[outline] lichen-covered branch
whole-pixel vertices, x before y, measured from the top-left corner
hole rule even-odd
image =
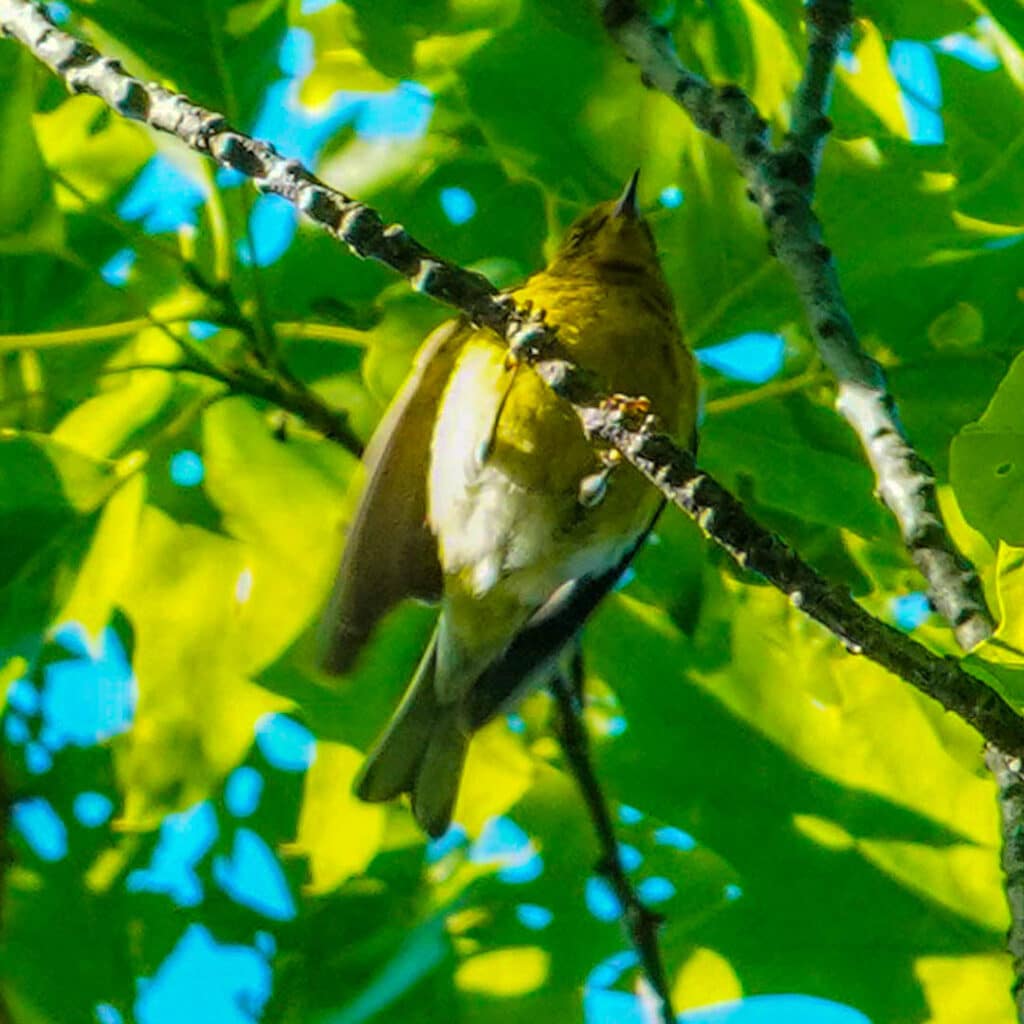
[[[463,311],[477,324],[491,328],[518,350],[543,340],[554,341],[555,332],[544,324],[542,316],[520,309],[482,276],[439,258],[410,236],[400,224],[385,225],[376,211],[321,182],[297,160],[281,157],[272,146],[233,129],[222,115],[206,109],[156,83],[145,83],[127,73],[120,64],[52,24],[42,6],[32,0],[0,0],[0,29],[22,42],[65,81],[71,91],[96,95],[124,117],[140,121],[154,129],[172,134],[187,146],[248,177],[260,191],[281,196],[347,246],[355,255],[379,261],[409,279],[414,289]]]
[[[804,75],[794,101],[790,131],[784,147],[807,158],[812,168],[811,182],[806,188],[808,203],[813,193],[823,147],[830,125],[826,112],[838,51],[852,20],[852,0],[812,0],[807,4],[808,52]],[[1009,757],[990,743],[985,759],[997,782],[1003,839],[1003,860],[1006,896],[1011,919],[1007,942],[1014,973],[1013,993],[1019,1022],[1024,1024],[1024,801],[1024,785],[1019,758]],[[966,649],[990,636],[993,627],[976,576],[947,541],[931,494],[931,520],[921,520],[926,535],[929,530],[933,537],[913,547],[915,560],[928,581],[948,579],[952,587],[931,586],[938,606],[957,631],[957,638]],[[898,437],[890,434],[891,422],[879,418],[876,396],[850,390],[839,398],[845,405],[844,413],[851,422],[862,424],[862,434],[888,444],[900,458],[889,462],[888,494],[883,495],[901,524],[913,521],[923,503],[918,490],[935,487],[931,470],[905,442],[901,452]],[[939,593],[955,594],[961,584],[968,597],[981,605],[975,614],[960,621],[968,605],[947,599],[945,608],[938,600]]]
[[[629,879],[622,857],[610,811],[591,759],[588,733],[582,719],[582,662],[578,650],[573,665],[576,678],[571,681],[559,674],[551,681],[551,690],[559,709],[558,736],[569,768],[583,797],[601,849],[601,859],[596,868],[596,873],[605,879],[614,893],[621,910],[623,926],[657,1002],[657,1013],[664,1024],[674,1024],[675,1016],[671,1002],[670,986],[658,943],[658,930],[662,920],[658,913],[645,906]]]
[[[283,196],[363,258],[377,259],[407,277],[415,288],[451,306],[505,338],[521,358],[529,359],[548,384],[573,404],[591,438],[615,446],[675,504],[698,521],[711,538],[726,548],[741,564],[763,576],[846,644],[848,649],[876,661],[972,724],[984,737],[1012,756],[1024,755],[1024,720],[997,694],[950,659],[938,657],[902,633],[874,619],[843,592],[831,586],[780,540],[753,521],[733,497],[694,465],[693,457],[656,430],[649,418],[633,424],[629,403],[604,400],[590,375],[563,359],[556,331],[544,321],[543,310],[524,311],[481,276],[438,258],[398,225],[385,226],[377,212],[322,183],[296,161],[283,159],[268,145],[229,128],[223,118],[161,88],[132,79],[117,65],[53,26],[31,0],[0,0],[0,26],[23,42],[80,91],[94,92],[120,111],[173,134],[192,147],[253,178],[257,187]],[[710,90],[706,83],[683,70],[684,93],[704,96],[693,103],[709,118],[722,118],[718,133],[736,139],[741,129],[719,109],[753,110],[740,90]],[[858,351],[841,346],[834,350],[840,364],[851,370],[875,365]],[[958,600],[973,577],[961,580],[950,600]],[[884,388],[870,407],[889,409]],[[940,521],[931,530],[941,533]]]
[[[897,416],[880,366],[862,350],[847,308],[830,250],[823,243],[822,227],[811,206],[820,145],[828,126],[824,113],[835,55],[851,14],[850,0],[814,0],[808,7],[810,51],[808,69],[794,103],[793,132],[778,150],[768,143],[767,124],[745,92],[734,84],[716,87],[685,67],[678,58],[667,30],[653,22],[638,0],[597,0],[606,29],[628,59],[638,64],[644,82],[671,97],[688,113],[696,126],[728,146],[769,231],[771,249],[792,277],[821,357],[838,381],[837,408],[858,435],[876,477],[878,493],[897,520],[904,542],[929,585],[931,601],[952,626],[963,649],[972,649],[991,635],[993,627],[977,574],[955,546],[944,525],[938,505],[933,471],[912,449]]]
[[[874,618],[852,599],[848,592],[829,583],[779,538],[753,520],[734,496],[696,466],[693,455],[676,444],[668,435],[658,432],[656,420],[639,403],[595,395],[589,377],[564,360],[548,358],[534,366],[552,388],[574,404],[589,438],[613,446],[669,500],[692,518],[743,567],[757,573],[789,597],[791,603],[833,633],[852,654],[863,655],[908,682],[977,729],[985,739],[1013,757],[1024,753],[1024,721],[1001,696],[963,669],[955,658],[938,656],[902,632]]]
[[[1014,980],[1012,991],[1014,997],[1018,1021],[1024,1021],[1024,768],[1020,756],[1009,756],[990,745],[986,752],[986,762],[997,783],[1003,845],[1002,850],[1002,866],[1011,922],[1007,937],[1007,948],[1012,960]]]
[[[809,188],[813,189],[822,152],[831,124],[827,114],[834,78],[835,63],[842,43],[848,35],[852,17],[852,0],[812,0],[805,7],[808,37],[808,54],[805,69],[793,103],[790,131],[785,144],[789,149],[806,157],[814,171]]]

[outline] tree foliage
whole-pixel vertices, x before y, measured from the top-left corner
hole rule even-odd
[[[631,1007],[636,974],[595,869],[599,848],[552,736],[550,700],[540,693],[476,739],[457,816],[464,831],[427,848],[403,807],[364,807],[348,794],[360,757],[399,697],[431,623],[424,607],[399,608],[353,676],[331,682],[313,668],[314,626],[335,570],[359,465],[352,454],[239,383],[238,370],[293,376],[367,438],[423,335],[446,314],[378,266],[357,261],[270,197],[252,198],[235,178],[64,88],[12,41],[0,41],[0,524],[0,679],[15,861],[4,879],[4,988],[19,1022],[157,1020],[186,961],[238,976],[251,1014],[205,996],[209,1019],[351,1024],[398,1013],[404,1020],[578,1020],[586,999],[610,987]],[[71,2],[69,26],[108,52],[315,163],[318,175],[413,229],[431,248],[506,285],[532,271],[577,212],[614,194],[636,165],[690,345],[704,352],[706,405],[700,460],[757,515],[881,619],[900,622],[938,652],[956,652],[946,624],[913,611],[921,586],[817,359],[800,306],[726,151],[661,95],[644,89],[607,39],[588,0],[371,0],[160,5],[134,0]],[[1012,1018],[994,785],[983,770],[978,734],[875,665],[850,655],[779,595],[708,547],[691,523],[667,513],[626,584],[586,630],[590,726],[602,780],[620,815],[634,878],[666,919],[661,935],[679,1010],[757,994],[804,993],[851,1005],[878,1023],[1007,1024]],[[840,67],[817,203],[861,337],[886,369],[910,436],[936,470],[953,536],[982,572],[1000,632],[964,663],[1018,706],[1024,697],[1022,473],[1024,202],[1019,160],[1024,89],[1024,22],[1013,0],[864,1]],[[805,55],[800,5],[790,0],[655,4],[688,64],[713,81],[738,81],[781,133]],[[722,346],[741,336],[754,348],[781,337],[781,366],[763,382],[745,380]],[[217,380],[187,361],[196,353],[227,372]],[[473,197],[466,219],[441,200]]]

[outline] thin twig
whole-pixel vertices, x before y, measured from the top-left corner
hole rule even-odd
[[[792,276],[821,359],[838,380],[836,407],[858,435],[875,475],[878,494],[898,521],[903,540],[928,583],[932,603],[953,628],[960,646],[969,651],[988,638],[994,629],[977,573],[956,547],[945,528],[937,500],[934,472],[910,445],[896,412],[880,365],[862,350],[839,282],[834,262],[811,204],[820,148],[829,124],[824,115],[834,60],[851,14],[850,0],[816,0],[809,7],[810,63],[794,104],[793,131],[785,145],[775,150],[767,140],[767,123],[744,91],[733,83],[716,88],[681,63],[667,30],[653,22],[638,0],[597,0],[606,29],[627,58],[638,65],[644,83],[665,93],[687,112],[697,127],[727,145],[748,185],[748,197],[759,206],[770,237],[770,249]]]
[[[1014,980],[1012,988],[1018,1021],[1024,1021],[1024,771],[1020,757],[1009,757],[991,745],[986,750],[986,764],[996,779],[1003,845],[1002,858],[1005,886],[1010,912],[1010,926],[1007,936],[1007,948],[1012,960]]]
[[[808,55],[804,73],[794,100],[790,131],[786,145],[791,151],[802,154],[812,166],[813,174],[809,189],[813,191],[825,141],[832,125],[827,115],[833,85],[835,64],[841,47],[848,36],[852,18],[852,0],[812,0],[805,7],[808,35]]]
[[[830,378],[816,365],[793,377],[774,381],[760,387],[715,399],[711,399],[705,402],[704,409],[706,416],[711,417],[724,414],[766,401],[802,391],[817,384],[823,384]]]
[[[73,90],[96,93],[118,111],[172,133],[188,145],[253,178],[257,187],[283,196],[363,258],[374,258],[407,277],[415,289],[460,310],[475,323],[496,331],[559,394],[573,404],[590,437],[615,446],[675,504],[693,518],[742,565],[760,574],[839,638],[850,651],[867,656],[965,719],[990,741],[1012,755],[1024,755],[1024,722],[1004,699],[950,658],[939,658],[911,638],[871,617],[844,592],[831,586],[787,546],[751,519],[736,499],[695,466],[692,456],[655,429],[652,419],[636,424],[623,412],[631,403],[606,401],[590,376],[562,357],[556,330],[544,320],[543,310],[524,311],[482,276],[439,258],[398,225],[385,226],[375,210],[326,186],[296,161],[282,159],[270,146],[231,129],[222,117],[160,87],[130,78],[118,65],[50,24],[41,8],[27,0],[0,0],[0,24],[60,74]],[[738,88],[715,91],[685,70],[672,72],[685,96],[695,89],[716,105],[717,114],[707,109],[705,118],[722,115],[719,131],[732,138],[748,130],[734,123],[734,106],[747,110],[749,102]],[[842,358],[856,363],[865,357],[841,349]],[[959,579],[958,597],[975,577]],[[879,404],[888,408],[884,391],[878,394]],[[268,400],[278,402],[281,394],[267,394]]]
[[[161,321],[154,321],[153,316],[144,316],[118,322],[59,330],[0,334],[0,353],[17,352],[28,349],[35,350],[93,344],[102,344],[119,339],[157,325],[173,326],[199,318],[199,310],[192,314],[183,314]]]
[[[644,905],[628,877],[622,858],[611,814],[591,759],[588,733],[582,719],[582,659],[577,646],[573,667],[573,681],[559,672],[551,681],[550,688],[559,709],[557,733],[568,765],[583,797],[601,849],[601,858],[595,871],[610,884],[620,908],[624,928],[657,1000],[660,1019],[666,1024],[674,1024],[675,1016],[672,1008],[670,988],[658,941],[658,930],[663,917]]]

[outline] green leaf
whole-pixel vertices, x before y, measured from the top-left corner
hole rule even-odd
[[[954,439],[951,451],[951,477],[958,501],[968,521],[992,542],[998,539],[1015,546],[1024,545],[1024,526],[1019,511],[1024,505],[1024,436],[1019,413],[1024,397],[1024,357],[1018,357],[999,386],[985,412],[977,422],[967,425]]]
[[[1002,358],[983,354],[950,355],[942,353],[930,358],[910,361],[887,372],[892,394],[899,396],[899,409],[902,421],[915,448],[930,464],[942,480],[948,479],[950,446],[959,431],[967,424],[981,416],[993,392],[1006,372],[1007,364]],[[954,307],[954,316],[960,317],[959,307]],[[935,415],[937,408],[942,410],[942,416]]]
[[[340,447],[295,437],[285,442],[276,440],[266,424],[243,398],[215,404],[203,417],[203,454],[206,472],[204,488],[212,503],[219,509],[227,532],[241,543],[247,559],[248,591],[241,601],[251,634],[241,669],[255,672],[278,656],[318,612],[336,573],[344,492],[355,460]]]
[[[986,0],[981,6],[988,11],[998,24],[1015,42],[1018,50],[1024,50],[1024,12],[1015,0]]]
[[[850,529],[864,536],[878,535],[886,521],[880,505],[873,496],[873,481],[848,432],[833,412],[797,398],[788,401],[751,406],[711,418],[702,429],[702,463],[729,487],[755,497],[759,504],[790,513],[805,521]],[[846,482],[838,492],[833,481],[840,478]]]
[[[71,97],[52,110],[35,114],[34,125],[46,172],[52,177],[60,176],[89,197],[90,203],[100,203],[127,185],[154,151],[151,139],[135,125],[112,114],[107,106],[98,97]],[[64,200],[71,209],[80,208],[80,199],[65,193]]]
[[[266,88],[279,77],[277,51],[286,26],[284,1],[210,0],[168,8],[155,7],[141,0],[96,0],[92,3],[71,5],[106,33],[111,44],[129,50],[148,65],[150,73],[164,77],[195,101],[220,111],[243,128],[250,126]],[[144,70],[135,65],[132,72],[138,74]]]
[[[841,137],[855,137],[880,134],[903,138],[908,138],[907,122],[901,99],[901,89],[890,66],[886,44],[877,28],[869,23],[862,21],[859,25],[859,38],[852,52],[852,68],[838,66],[836,73],[837,86],[835,106],[832,114]]]
[[[363,759],[361,753],[348,746],[322,741],[318,744],[316,759],[306,774],[301,815],[293,850],[308,857],[311,877],[309,893],[323,893],[335,888],[354,875],[363,873],[382,845],[386,808],[362,803],[352,794],[352,784]]]
[[[37,69],[34,58],[16,42],[0,39],[0,127],[4,140],[4,169],[0,179],[0,252],[55,251],[63,242],[63,224],[55,203],[50,179],[43,161],[32,123]]]
[[[255,722],[264,714],[287,707],[287,703],[250,682],[246,674],[252,660],[253,639],[264,645],[284,642],[280,634],[264,635],[271,618],[269,605],[273,595],[254,588],[252,615],[242,585],[251,555],[242,543],[189,525],[180,525],[150,506],[142,514],[132,567],[119,592],[119,602],[134,629],[136,642],[133,666],[140,685],[135,727],[119,753],[119,773],[125,790],[124,819],[126,828],[152,828],[164,814],[206,798],[218,782],[239,763],[251,744]]]
[[[689,932],[689,940],[726,956],[745,991],[809,991],[815,977],[829,977],[828,994],[878,1020],[913,1020],[923,998],[915,971],[921,934],[936,955],[965,957],[948,965],[951,972],[970,972],[972,955],[997,956],[1006,919],[996,858],[997,822],[991,803],[991,784],[977,773],[973,732],[881,669],[849,655],[771,589],[706,579],[702,634],[729,630],[726,659],[709,660],[710,653],[687,641],[659,609],[624,597],[607,604],[586,634],[593,671],[613,682],[628,728],[600,748],[602,775],[616,797],[686,830],[734,866],[743,895]],[[791,937],[785,953],[763,956],[764,943],[783,932]],[[905,744],[915,749],[914,766],[893,752]],[[863,907],[886,906],[883,916],[864,912]],[[685,869],[671,878],[690,881]]]
[[[65,597],[74,574],[98,526],[98,509],[120,484],[114,465],[90,459],[44,436],[0,431],[0,534],[7,540],[0,552],[0,627],[0,650],[9,650],[37,641]]]
[[[975,218],[997,224],[1024,226],[1024,186],[1016,169],[1015,157],[1024,142],[1019,126],[1024,115],[1024,83],[1016,82],[1003,64],[992,71],[980,71],[951,56],[940,54],[938,58],[943,87],[943,118],[953,170],[958,180],[956,199],[958,209]]]
[[[898,38],[931,39],[968,28],[977,16],[976,6],[966,0],[936,0],[927,4],[910,4],[895,0],[865,0],[857,8],[858,15],[869,18],[877,24],[887,38]]]

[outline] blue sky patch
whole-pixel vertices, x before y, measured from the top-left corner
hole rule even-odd
[[[271,992],[272,980],[271,969],[260,952],[252,947],[217,943],[205,926],[194,924],[189,926],[152,979],[139,979],[139,994],[134,1007],[137,1024],[224,1024],[250,1024],[261,1016],[262,1010]]]
[[[312,764],[315,757],[315,737],[307,728],[295,720],[285,715],[275,713],[262,716],[256,727],[256,744],[261,753],[271,765],[282,770],[296,772],[305,770]]]
[[[475,215],[477,208],[476,202],[472,195],[465,189],[460,187],[447,187],[440,190],[440,202],[444,213],[451,223],[458,225],[466,223]]]
[[[47,800],[41,797],[32,797],[27,799],[18,801],[12,806],[11,817],[15,828],[23,837],[33,851],[41,860],[52,863],[63,859],[67,853],[67,832],[65,824]]]
[[[547,928],[553,919],[553,914],[551,910],[540,905],[524,903],[516,906],[516,915],[520,923],[531,930],[538,931]]]
[[[587,908],[593,916],[602,921],[609,922],[617,920],[621,915],[622,909],[618,899],[608,881],[601,876],[593,875],[587,879],[585,887],[585,901]]]
[[[131,872],[125,882],[129,892],[151,892],[167,894],[178,906],[196,906],[203,900],[202,885],[194,870],[199,861],[207,854],[217,837],[219,828],[212,805],[206,800],[184,812],[166,816],[161,823],[159,841],[153,853],[149,867]]]
[[[137,696],[137,685],[120,639],[112,628],[104,629],[94,650],[78,624],[64,624],[55,635],[56,640],[80,657],[50,663],[45,669],[41,705],[44,722],[43,738],[51,751],[57,751],[67,745],[91,746],[126,731],[132,724]]]
[[[901,88],[901,99],[911,141],[920,145],[937,145],[944,141],[944,126],[939,112],[942,104],[941,83],[934,54],[927,44],[910,40],[897,40],[891,44],[889,52],[890,66]]]
[[[192,450],[185,449],[174,453],[169,462],[169,471],[171,479],[176,485],[187,488],[195,487],[202,483],[205,475],[203,460],[199,454]]]
[[[142,221],[144,229],[150,233],[175,231],[183,225],[197,225],[197,208],[204,202],[205,194],[201,187],[164,156],[156,155],[150,159],[137,176],[128,194],[118,207],[118,216],[127,221]]]
[[[268,845],[257,833],[247,828],[237,828],[230,857],[217,856],[213,868],[214,878],[222,890],[234,901],[272,920],[281,921],[292,920],[296,914],[295,903],[279,862]]]
[[[83,791],[76,796],[73,806],[73,812],[76,819],[83,825],[90,828],[96,828],[106,823],[111,817],[114,805],[112,800],[106,795],[98,792],[88,791]]]
[[[927,595],[922,592],[916,592],[893,599],[891,603],[892,614],[897,625],[903,630],[912,631],[926,621],[931,616],[932,610]]]
[[[658,200],[661,206],[670,209],[675,209],[682,205],[684,198],[684,194],[681,188],[676,185],[671,185],[666,187],[660,192]]]
[[[110,257],[100,270],[101,275],[108,284],[117,287],[124,287],[127,283],[130,272],[136,261],[137,257],[135,251],[129,248],[123,248]]]
[[[264,785],[263,777],[254,767],[243,765],[231,773],[226,782],[224,795],[225,803],[230,813],[236,817],[248,817],[258,808]]]
[[[543,860],[529,836],[517,823],[507,816],[499,816],[488,821],[479,837],[469,850],[469,859],[474,863],[502,865],[497,876],[503,881],[513,884],[522,884],[538,878],[543,870]]]
[[[750,332],[722,343],[697,350],[695,354],[701,364],[717,371],[725,376],[748,383],[761,384],[776,376],[782,368],[785,349],[784,339],[779,334],[762,332]]]

